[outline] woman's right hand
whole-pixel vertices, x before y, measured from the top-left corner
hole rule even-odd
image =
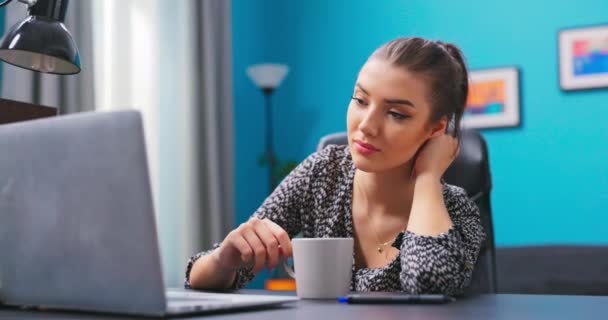
[[[279,256],[288,257],[292,256],[292,247],[290,239],[286,231],[275,223],[267,219],[261,219],[253,217],[228,234],[218,249],[213,252],[214,256],[221,267],[230,270],[235,270],[242,267],[253,266],[253,272],[257,273],[266,265],[269,270],[277,266],[279,262]]]

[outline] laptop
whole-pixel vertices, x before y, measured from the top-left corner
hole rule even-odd
[[[0,125],[0,303],[10,306],[104,312],[151,316],[166,316],[276,305],[299,300],[291,296],[215,293],[181,289],[166,290],[164,286],[151,190],[150,186],[141,114],[135,110],[118,112],[86,113]]]

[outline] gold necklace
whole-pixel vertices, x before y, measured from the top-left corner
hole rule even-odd
[[[391,245],[394,240],[390,240],[386,242],[382,242],[377,232],[377,231],[372,224],[371,215],[370,217],[369,211],[366,211],[366,213],[370,226],[372,229],[377,239],[378,243],[377,250],[379,254],[382,254],[384,250],[384,247]],[[361,190],[358,192],[361,193]],[[356,188],[360,189],[360,187]]]
[[[389,241],[382,243],[376,229],[374,227],[372,223],[371,217],[369,213],[369,211],[367,211],[367,215],[369,222],[370,226],[372,229],[376,237],[379,244],[378,245],[377,250],[379,254],[382,254],[383,250],[384,252],[384,247],[389,246],[387,245],[392,244],[392,241]]]

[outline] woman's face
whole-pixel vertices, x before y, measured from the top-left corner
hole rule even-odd
[[[407,166],[425,141],[438,129],[433,127],[429,122],[431,107],[427,99],[430,90],[421,76],[410,72],[401,67],[396,67],[384,60],[372,58],[365,63],[359,73],[347,114],[348,141],[354,163],[358,169],[368,172],[378,172]]]

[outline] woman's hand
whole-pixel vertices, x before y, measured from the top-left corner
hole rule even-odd
[[[430,175],[435,178],[440,179],[449,166],[457,156],[459,151],[459,147],[458,140],[450,135],[443,134],[436,137],[430,138],[421,148],[416,158],[413,173],[413,177],[416,178],[422,175]]]
[[[415,180],[415,188],[410,215],[408,222],[407,230],[416,234],[426,236],[435,236],[448,231],[453,225],[451,218],[444,201],[443,192],[443,187],[440,181],[441,177],[456,157],[458,153],[458,141],[450,135],[442,134],[436,137],[431,138],[422,146],[417,156],[414,165],[413,175]]]
[[[288,257],[292,255],[292,248],[290,239],[286,231],[282,229],[279,225],[267,219],[261,219],[253,217],[228,234],[218,249],[213,253],[219,264],[222,268],[233,270],[246,266],[254,266],[253,271],[255,273],[260,272],[265,264],[269,270],[276,267],[279,261],[279,256]]]

